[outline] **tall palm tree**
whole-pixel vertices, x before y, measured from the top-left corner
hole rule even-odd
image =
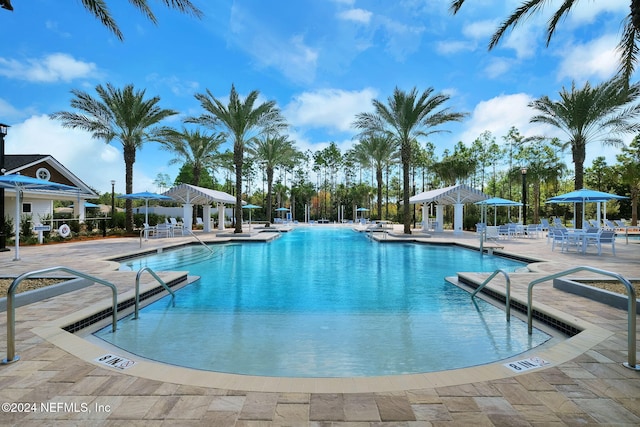
[[[220,145],[225,141],[226,136],[220,133],[212,134],[203,133],[199,129],[193,130],[187,129],[183,127],[181,131],[170,128],[164,128],[159,131],[159,136],[158,141],[163,149],[172,153],[176,156],[169,163],[174,164],[182,162],[192,167],[193,175],[193,185],[200,186],[200,179],[202,172],[209,168],[214,169],[219,165],[218,158]]]
[[[272,196],[274,172],[277,167],[292,165],[296,159],[300,158],[301,154],[294,146],[292,141],[288,140],[288,135],[268,135],[257,139],[248,147],[247,151],[253,158],[264,166],[267,180],[267,192],[266,209],[267,221],[271,221],[272,217]]]
[[[621,58],[619,72],[628,82],[637,64],[639,48],[637,43],[640,39],[640,0],[630,0],[630,12],[624,19],[624,28],[617,48],[621,53]],[[540,13],[551,0],[527,0],[522,3],[510,16],[503,21],[493,35],[489,44],[489,50],[493,49],[500,41],[507,31],[514,28],[520,23],[535,13]],[[555,32],[558,24],[572,9],[580,0],[562,0],[560,5],[549,21],[547,29],[547,47]],[[465,0],[452,0],[450,9],[454,15],[460,10]]]
[[[234,148],[233,152],[236,180],[235,184],[236,194],[235,216],[236,218],[235,233],[242,233],[242,210],[242,175],[245,147],[249,142],[263,134],[276,134],[287,127],[280,110],[276,105],[275,101],[267,101],[257,105],[259,93],[257,90],[252,91],[242,100],[232,84],[227,106],[220,100],[214,97],[208,89],[206,93],[195,94],[196,99],[200,101],[202,108],[207,112],[192,121],[214,128],[222,128],[232,140]]]
[[[371,134],[360,140],[353,148],[352,153],[356,160],[364,166],[373,166],[375,169],[377,188],[377,208],[378,218],[382,220],[382,207],[383,171],[385,167],[399,159],[399,149],[397,139],[393,138],[388,134]]]
[[[569,137],[562,148],[571,148],[573,161],[575,168],[575,189],[582,189],[584,182],[584,165],[587,144],[594,142],[599,142],[605,145],[622,146],[621,134],[640,131],[640,126],[636,120],[640,113],[640,105],[636,102],[640,94],[640,84],[635,84],[628,86],[626,80],[622,78],[615,78],[593,87],[587,82],[582,89],[577,89],[573,83],[570,91],[563,87],[560,93],[560,101],[554,101],[545,95],[529,104],[539,113],[529,120],[533,123],[542,123],[550,125],[559,129]],[[577,227],[581,225],[581,207],[578,203],[576,215],[579,223]]]
[[[135,90],[133,85],[128,85],[121,89],[116,88],[108,83],[105,88],[101,84],[96,87],[98,98],[93,97],[84,91],[72,90],[74,97],[69,104],[80,112],[57,112],[50,115],[52,119],[61,120],[63,127],[80,129],[90,132],[95,139],[102,139],[108,144],[115,140],[122,144],[125,164],[125,173],[126,193],[130,194],[133,190],[133,167],[136,157],[136,152],[145,142],[155,140],[157,129],[152,127],[168,117],[178,113],[173,110],[160,108],[158,105],[160,98],[156,96],[145,100],[145,90]],[[126,199],[126,231],[133,231],[133,219],[132,200]]]
[[[386,134],[395,139],[400,146],[403,171],[403,211],[404,233],[411,234],[411,221],[409,201],[410,187],[409,189],[410,168],[412,160],[411,143],[419,137],[443,131],[433,129],[446,122],[462,120],[466,114],[453,112],[441,106],[449,100],[449,96],[444,94],[435,94],[433,88],[428,88],[420,95],[415,87],[409,92],[403,91],[396,87],[392,95],[388,99],[386,105],[378,100],[373,100],[374,113],[358,113],[353,126],[362,131],[361,135],[364,137],[372,133]]]

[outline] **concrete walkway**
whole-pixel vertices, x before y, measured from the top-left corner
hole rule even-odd
[[[500,363],[467,369],[412,376],[309,381],[221,375],[145,362],[123,371],[95,363],[96,356],[110,351],[59,329],[62,324],[96,306],[110,307],[110,292],[101,286],[92,286],[16,309],[16,351],[22,359],[15,363],[0,366],[0,401],[4,402],[0,425],[40,426],[61,425],[87,425],[328,426],[435,426],[502,425],[507,426],[640,425],[640,373],[621,366],[627,359],[627,312],[554,289],[550,283],[541,283],[534,290],[535,306],[582,327],[586,331],[538,353],[552,364],[520,375],[512,372]],[[21,248],[21,261],[12,261],[13,252],[0,253],[0,270],[5,277],[15,275],[60,264],[116,283],[121,300],[131,297],[135,273],[116,271],[117,265],[110,258],[193,243],[192,236],[141,242],[137,239],[113,239]],[[615,258],[607,247],[600,257],[592,249],[586,254],[552,252],[545,238],[501,240],[502,251],[539,260],[526,272],[512,274],[512,299],[526,301],[526,284],[538,277],[577,266],[588,265],[622,274],[627,278],[640,278],[640,244],[617,243]],[[425,237],[417,233],[412,236],[426,242],[453,242],[476,247],[479,239],[469,232],[458,235],[448,232]],[[0,351],[6,355],[6,316],[0,316]],[[202,240],[223,242],[226,238],[198,234]],[[267,238],[267,233],[254,233],[242,238],[256,240]],[[469,272],[465,275],[479,282],[488,275]],[[489,286],[497,292],[504,292],[502,279]],[[151,278],[144,275],[144,290],[156,286]],[[169,280],[185,273],[162,272],[163,279]],[[593,273],[579,273],[576,277],[595,277]],[[395,239],[381,234],[380,239]]]

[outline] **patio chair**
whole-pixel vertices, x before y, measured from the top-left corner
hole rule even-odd
[[[182,222],[178,222],[175,217],[171,217],[169,220],[172,231],[172,236],[175,235],[175,231],[179,231],[181,236],[184,236],[185,226]]]
[[[543,218],[542,220],[541,218],[540,231],[547,231],[550,229],[550,225],[548,220]]]
[[[565,227],[551,227],[549,230],[549,235],[547,235],[551,238],[552,244],[552,251],[554,251],[557,242],[560,246],[561,251],[564,251],[565,245],[568,239],[568,233]]]
[[[564,227],[564,225],[559,217],[555,217],[553,220],[553,223],[555,227]]]
[[[499,227],[497,226],[487,226],[486,229],[485,240],[498,240],[500,236],[499,235]]]
[[[592,235],[587,235],[585,242],[585,253],[588,246],[592,245],[597,247],[599,257],[602,253],[602,244],[611,244],[612,249],[612,253],[615,257],[615,231],[609,230],[600,229],[597,233],[592,233]]]
[[[521,227],[519,224],[513,223],[509,223],[508,226],[508,237],[511,238],[516,238],[520,236],[521,234]]]
[[[146,223],[143,224],[144,228],[143,231],[145,240],[147,240],[150,238],[149,237],[153,236],[156,230],[156,228]]]
[[[483,233],[485,230],[487,226],[486,227],[486,223],[476,223],[476,233],[479,234]]]
[[[509,237],[509,226],[506,224],[498,226],[498,232],[499,238],[508,239]]]
[[[539,237],[539,233],[541,232],[541,225],[539,224],[528,224],[525,228],[526,236],[530,238],[535,238]]]
[[[154,237],[173,237],[173,232],[172,227],[170,223],[164,222],[166,223],[161,223],[156,226],[155,228]]]
[[[603,221],[605,229],[614,230],[617,228],[616,224],[614,224],[611,220],[605,219]]]

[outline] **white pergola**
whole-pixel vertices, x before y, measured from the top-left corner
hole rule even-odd
[[[224,230],[224,204],[231,204],[235,205],[236,201],[235,197],[227,193],[220,191],[196,186],[188,184],[182,184],[168,190],[163,194],[183,203],[183,222],[186,226],[191,227],[193,222],[192,208],[194,204],[203,206],[203,210],[204,232],[211,232],[210,216],[212,203],[216,203],[218,210],[218,230]]]
[[[443,231],[443,214],[445,205],[454,205],[454,233],[461,233],[463,230],[463,207],[465,203],[473,203],[490,198],[481,191],[464,184],[460,184],[439,189],[432,190],[420,193],[410,198],[410,204],[422,204],[423,224],[423,230],[426,231],[428,226],[427,222],[428,214],[427,208],[429,203],[434,203],[436,206],[436,222],[434,230],[438,232]]]

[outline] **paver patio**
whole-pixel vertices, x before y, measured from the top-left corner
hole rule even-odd
[[[97,425],[320,426],[434,426],[503,425],[507,426],[640,425],[640,373],[621,366],[627,359],[627,312],[557,290],[545,281],[534,289],[534,304],[562,312],[577,323],[587,325],[591,330],[544,350],[553,365],[518,375],[511,373],[500,363],[473,368],[422,375],[327,381],[312,381],[229,377],[146,362],[140,369],[123,371],[102,366],[93,361],[94,346],[71,334],[55,333],[57,322],[93,305],[110,303],[110,294],[105,287],[92,286],[16,309],[16,353],[20,355],[21,361],[0,367],[0,401],[6,403],[0,416],[0,425],[40,426],[59,425]],[[130,238],[23,247],[20,261],[12,261],[12,253],[0,253],[1,275],[9,276],[53,266],[62,265],[108,280],[117,285],[120,296],[131,295],[136,273],[115,271],[116,266],[109,258],[140,251],[139,240]],[[544,261],[531,266],[532,271],[512,274],[512,298],[526,300],[526,287],[531,280],[576,266],[586,265],[612,271],[632,279],[640,278],[640,244],[617,244],[615,257],[605,250],[604,255],[552,252],[545,238],[501,240],[505,252],[519,254]],[[449,241],[478,246],[477,238],[471,233],[434,235],[424,241]],[[189,236],[143,242],[145,250],[193,242]],[[0,352],[6,354],[6,315],[0,315]],[[5,412],[17,408],[17,403],[33,403],[37,405],[17,412]],[[491,287],[500,291],[505,285],[497,278]],[[151,278],[145,276],[143,287],[154,286]],[[178,273],[160,273],[166,279],[177,277]],[[583,272],[574,277],[596,277],[593,273]],[[213,235],[198,234],[205,240],[217,240]],[[481,280],[489,274],[468,275]]]

